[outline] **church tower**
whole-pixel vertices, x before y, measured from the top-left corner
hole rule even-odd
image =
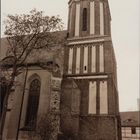
[[[65,140],[68,136],[76,140],[121,140],[120,123],[118,99],[117,81],[116,74],[116,62],[112,43],[111,36],[111,17],[109,7],[108,0],[69,0],[69,10],[68,31],[67,46],[65,47],[64,66],[64,78],[62,84],[61,109],[61,131]]]

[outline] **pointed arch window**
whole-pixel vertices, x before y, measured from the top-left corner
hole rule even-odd
[[[83,25],[82,29],[83,31],[87,31],[87,8],[84,8],[83,11]]]
[[[31,83],[30,85],[29,92],[28,102],[26,116],[25,126],[30,129],[34,129],[36,126],[37,115],[39,102],[40,90],[41,83],[40,82],[38,79],[34,79]]]

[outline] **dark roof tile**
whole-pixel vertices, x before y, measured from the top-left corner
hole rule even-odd
[[[121,125],[124,126],[131,126],[129,127],[134,126],[140,126],[140,111],[131,111],[129,112],[122,112],[120,113],[121,117]]]

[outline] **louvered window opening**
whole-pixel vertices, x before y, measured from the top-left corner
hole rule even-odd
[[[84,8],[83,11],[83,26],[82,30],[85,31],[87,31],[87,8]]]

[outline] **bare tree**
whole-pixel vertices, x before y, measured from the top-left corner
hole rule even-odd
[[[48,48],[52,47],[56,44],[60,43],[61,42],[52,32],[61,30],[63,28],[63,24],[61,19],[57,16],[53,16],[49,17],[50,16],[44,16],[43,12],[42,11],[38,11],[34,8],[29,14],[13,15],[8,15],[7,18],[4,23],[5,23],[5,34],[8,44],[8,50],[6,56],[1,62],[1,72],[10,71],[10,73],[7,79],[7,91],[4,99],[3,104],[2,114],[0,127],[2,132],[3,127],[4,123],[7,106],[7,103],[10,92],[14,84],[15,78],[17,76],[21,73],[22,69],[26,64],[27,63],[27,59],[32,53],[33,52],[37,51],[43,48]]]

